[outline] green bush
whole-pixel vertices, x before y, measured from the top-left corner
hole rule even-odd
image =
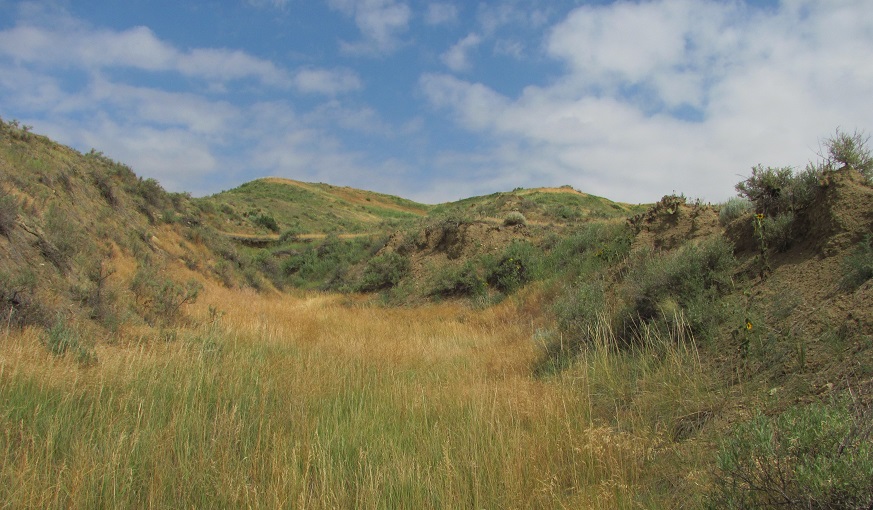
[[[549,252],[543,263],[544,272],[553,275],[564,273],[571,281],[577,277],[585,274],[589,274],[606,266],[617,263],[625,259],[629,253],[633,238],[633,233],[630,226],[626,223],[606,223],[596,222],[586,224],[573,234],[562,238]]]
[[[753,205],[751,201],[745,198],[737,197],[731,197],[728,201],[721,205],[719,212],[719,218],[721,226],[726,226],[736,219],[753,210]]]
[[[468,260],[464,264],[456,266],[447,266],[434,273],[432,277],[430,295],[444,297],[472,297],[482,295],[487,291],[487,286],[485,280],[480,274],[473,262]]]
[[[543,357],[535,367],[535,372],[539,375],[547,375],[568,367],[574,358],[589,345],[597,339],[598,325],[611,320],[606,308],[606,297],[603,280],[597,279],[581,279],[576,284],[565,287],[562,294],[558,296],[553,305],[553,309],[559,328],[557,336],[551,335],[543,340]]]
[[[18,326],[35,325],[47,327],[51,324],[51,314],[47,307],[39,300],[36,293],[38,281],[37,274],[28,269],[13,275],[0,271],[0,320],[7,326]]]
[[[873,443],[870,436],[873,429],[869,416],[843,405],[813,405],[793,408],[774,418],[761,415],[739,426],[722,444],[718,454],[717,484],[709,500],[710,508],[794,508],[798,509],[873,508]]]
[[[115,269],[102,259],[95,259],[86,263],[85,274],[88,282],[73,289],[79,302],[90,309],[90,318],[102,322],[107,325],[117,324],[118,320],[115,308],[118,296],[106,281],[115,273]]]
[[[100,194],[109,205],[113,207],[118,206],[118,199],[113,185],[112,184],[110,176],[102,171],[98,170],[92,174],[92,179]]]
[[[761,225],[765,246],[776,250],[780,252],[785,252],[790,248],[794,240],[794,214],[790,212],[786,212],[773,217],[766,217],[762,220]]]
[[[506,216],[503,222],[505,226],[526,225],[527,221],[525,217],[521,212],[515,211],[510,211]]]
[[[74,353],[77,362],[82,365],[90,366],[97,362],[97,357],[93,350],[84,345],[77,330],[67,325],[62,316],[58,316],[54,325],[43,333],[41,340],[44,346],[55,356],[62,356],[68,352]]]
[[[130,288],[136,298],[137,304],[141,307],[144,319],[151,324],[172,325],[180,321],[183,316],[183,306],[187,304],[194,304],[203,286],[197,281],[192,279],[182,285],[168,278],[163,277],[151,267],[141,266],[130,283]]]
[[[606,303],[603,282],[598,280],[585,280],[564,289],[564,294],[555,301],[554,310],[560,329],[566,337],[571,338],[574,343],[584,342],[588,340],[591,327],[604,312]]]
[[[132,190],[136,194],[143,198],[147,205],[156,208],[160,208],[165,202],[167,197],[166,193],[157,180],[150,178],[144,179],[140,178]]]
[[[680,307],[694,334],[707,333],[709,328],[719,322],[720,312],[718,305],[719,298],[732,289],[732,274],[737,262],[733,254],[733,246],[723,238],[719,237],[696,245],[689,245],[676,252],[667,254],[652,253],[633,264],[626,278],[627,285],[625,295],[627,306],[620,317],[621,331],[626,340],[630,339],[640,322],[646,323],[658,320],[671,320]]]
[[[505,294],[511,293],[539,276],[543,252],[527,241],[514,241],[488,270],[486,279],[489,284],[499,291]]]
[[[837,130],[835,134],[824,142],[827,154],[823,155],[825,159],[825,168],[835,171],[840,166],[847,166],[856,170],[863,174],[869,183],[873,178],[873,156],[868,146],[869,136],[857,130],[850,134]]]
[[[873,235],[867,234],[851,253],[845,257],[842,265],[843,271],[843,276],[841,280],[841,287],[845,290],[853,290],[859,287],[872,277],[873,279]]]
[[[269,230],[273,232],[279,232],[280,228],[276,220],[271,216],[267,214],[262,213],[255,216],[252,221],[255,225],[260,226]]]
[[[388,252],[374,257],[367,263],[360,281],[358,284],[358,290],[365,292],[371,292],[385,290],[397,285],[404,276],[409,272],[410,266],[407,258],[395,252]]]
[[[774,168],[770,167],[765,168],[759,165],[752,168],[752,175],[735,186],[740,196],[747,199],[753,203],[757,212],[770,216],[794,210],[792,198],[792,190],[794,183],[794,174],[791,167]]]
[[[373,238],[363,237],[348,239],[341,239],[335,235],[330,235],[319,245],[304,244],[293,249],[287,246],[278,251],[286,258],[279,264],[279,277],[286,283],[297,287],[324,290],[349,291],[358,287],[359,282],[352,279],[352,268],[369,260],[385,245],[385,238],[377,237]]]

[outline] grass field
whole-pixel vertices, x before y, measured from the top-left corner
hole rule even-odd
[[[672,506],[676,501],[675,487],[690,481],[674,477],[679,461],[663,446],[665,434],[657,412],[680,414],[682,409],[666,409],[697,395],[704,381],[692,348],[672,348],[658,354],[619,354],[605,343],[561,375],[548,379],[533,378],[531,367],[538,354],[536,333],[513,301],[476,313],[454,303],[413,309],[384,309],[347,297],[319,295],[269,297],[209,287],[193,312],[200,325],[151,339],[128,330],[124,340],[96,345],[97,364],[89,367],[47,353],[34,329],[0,333],[0,394],[4,403],[0,417],[0,508],[62,508],[526,508]],[[684,377],[689,383],[682,396],[659,394],[659,388],[678,388]]]

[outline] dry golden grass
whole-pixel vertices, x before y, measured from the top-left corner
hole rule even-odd
[[[356,297],[325,295],[261,295],[207,284],[191,314],[197,326],[161,333],[131,330],[124,339],[96,344],[97,365],[82,368],[70,356],[54,357],[41,346],[38,331],[3,331],[0,338],[0,500],[14,507],[472,508],[618,508],[671,500],[646,495],[653,480],[646,474],[664,435],[631,410],[635,396],[617,353],[604,346],[564,375],[547,380],[533,378],[530,367],[538,354],[523,302],[509,301],[480,313],[452,303],[413,308],[383,308]],[[677,364],[648,362],[649,386],[640,402],[657,401],[658,383],[685,371],[683,352],[673,352]],[[619,398],[591,395],[611,387],[625,391]],[[605,400],[616,405],[615,421],[603,409]]]

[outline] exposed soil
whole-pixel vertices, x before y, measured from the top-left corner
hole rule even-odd
[[[631,223],[637,230],[637,235],[633,245],[633,249],[648,248],[655,250],[672,250],[689,241],[708,238],[722,233],[717,211],[712,206],[697,204],[687,204],[684,198],[673,196],[669,196],[664,198],[648,211],[631,219]]]
[[[469,222],[445,222],[429,225],[413,233],[395,233],[382,251],[394,251],[410,258],[413,283],[416,287],[426,286],[427,276],[433,274],[435,269],[446,265],[457,264],[484,254],[497,254],[501,252],[514,241],[526,239],[532,241],[540,233],[538,228],[523,225],[505,226],[498,222],[480,220]]]

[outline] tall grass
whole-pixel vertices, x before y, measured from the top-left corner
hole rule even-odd
[[[571,370],[552,380],[533,379],[530,368],[538,353],[525,320],[512,320],[512,302],[475,314],[454,304],[415,309],[374,308],[353,298],[316,295],[297,297],[244,296],[209,286],[198,303],[200,326],[177,332],[173,341],[128,335],[127,341],[96,345],[97,365],[84,368],[70,359],[54,357],[41,347],[36,330],[8,331],[0,338],[0,502],[9,507],[47,508],[238,507],[269,508],[504,508],[619,507],[647,502],[647,470],[664,427],[657,423],[698,407],[697,401],[668,410],[661,390],[684,376],[691,387],[699,374],[694,359],[685,342],[663,342],[660,354],[645,353],[624,369],[631,353],[615,351],[605,339]],[[659,419],[646,421],[634,413],[655,416],[645,406],[658,407]]]

